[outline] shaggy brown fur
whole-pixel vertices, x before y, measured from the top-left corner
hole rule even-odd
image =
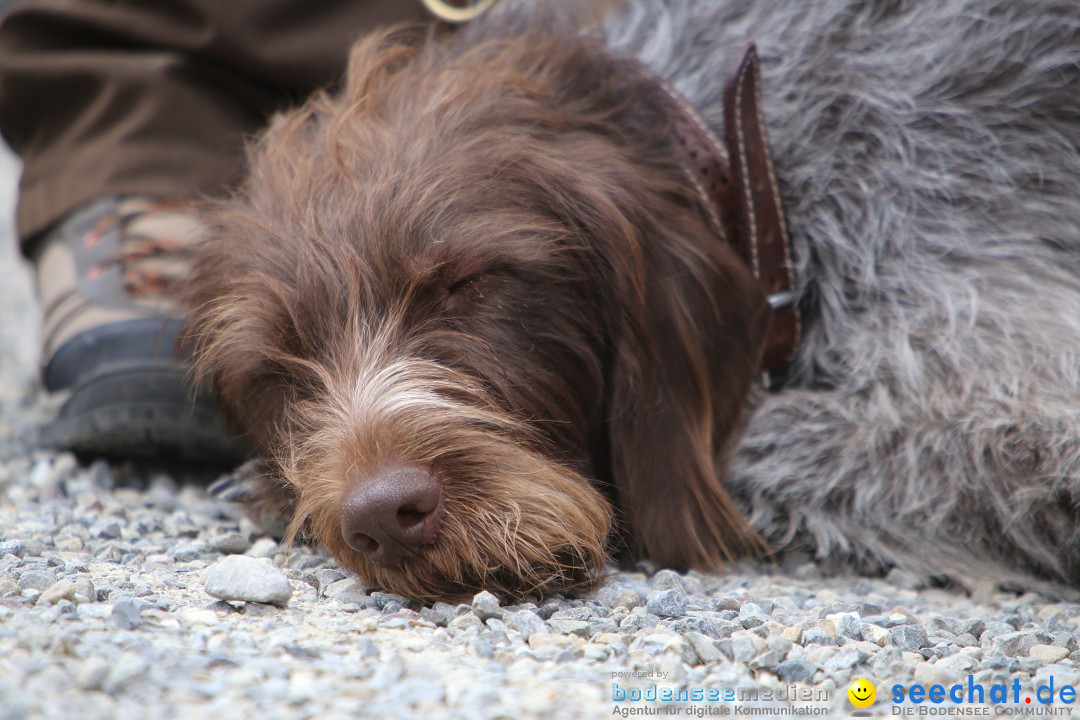
[[[726,449],[759,363],[768,308],[752,276],[708,227],[696,195],[683,179],[660,89],[634,64],[580,38],[537,32],[485,40],[457,37],[415,41],[392,32],[369,38],[354,49],[343,89],[277,118],[251,151],[250,177],[241,195],[212,212],[213,241],[205,247],[189,296],[196,309],[188,326],[200,363],[233,423],[253,439],[266,463],[266,499],[292,512],[291,534],[306,529],[345,565],[382,588],[414,597],[447,597],[486,588],[517,596],[589,585],[608,556],[617,525],[639,552],[666,566],[708,568],[760,545],[724,490]],[[429,468],[441,482],[447,508],[435,541],[397,567],[380,567],[344,542],[340,525],[342,496],[388,462]]]

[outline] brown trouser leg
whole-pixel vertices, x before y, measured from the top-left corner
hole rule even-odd
[[[24,162],[17,213],[19,236],[25,241],[83,203],[104,194],[191,196],[220,191],[239,173],[243,137],[258,129],[275,109],[294,103],[318,87],[332,83],[343,69],[348,49],[358,36],[380,24],[427,19],[419,0],[36,0],[15,5],[0,25],[0,132]]]

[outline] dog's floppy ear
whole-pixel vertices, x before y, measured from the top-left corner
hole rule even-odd
[[[616,333],[609,387],[609,438],[612,476],[624,521],[639,552],[661,565],[679,568],[716,568],[722,561],[761,551],[764,546],[724,488],[732,435],[738,430],[751,386],[757,376],[770,315],[764,293],[750,271],[704,223],[686,214],[680,219],[668,217],[660,236],[647,239],[637,301],[638,318],[626,323]]]

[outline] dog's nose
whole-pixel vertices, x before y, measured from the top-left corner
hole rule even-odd
[[[411,465],[382,468],[358,483],[344,498],[341,519],[341,530],[345,543],[380,566],[394,566],[418,548],[434,542],[444,510],[441,482],[429,469]]]

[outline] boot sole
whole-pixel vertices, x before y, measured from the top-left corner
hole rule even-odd
[[[250,454],[244,444],[230,438],[212,401],[205,397],[189,400],[184,381],[184,374],[174,366],[156,368],[121,368],[95,377],[77,386],[61,408],[56,419],[42,429],[40,438],[43,445],[84,455],[149,461],[170,460],[191,464],[235,465]]]

